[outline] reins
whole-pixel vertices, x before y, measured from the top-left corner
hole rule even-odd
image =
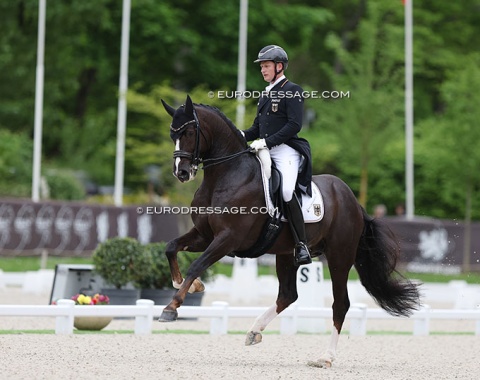
[[[204,159],[200,159],[200,161],[203,165],[202,169],[219,164],[220,164],[235,158],[241,155],[253,151],[249,148],[246,148],[245,150],[226,156],[214,158]]]

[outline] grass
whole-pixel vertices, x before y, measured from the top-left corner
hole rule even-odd
[[[41,268],[41,261],[40,257],[0,257],[0,268],[5,272],[14,272],[35,271],[41,269],[55,269],[56,264],[93,264],[91,258],[69,257],[48,257],[46,265],[47,264],[45,268]]]
[[[434,273],[418,273],[408,272],[403,274],[408,278],[418,280],[422,282],[436,282],[443,283],[455,280],[463,280],[471,284],[480,284],[480,273],[470,272],[472,273],[462,273],[454,275],[449,275]],[[0,268],[5,272],[16,272],[33,271],[41,269],[41,261],[40,257],[0,257]],[[46,269],[54,269],[57,264],[93,264],[91,258],[71,257],[63,257],[49,256],[46,262]],[[214,265],[216,273],[222,274],[231,277],[232,275],[233,266],[228,264],[218,263]],[[258,275],[275,275],[275,268],[270,266],[264,266],[260,265],[258,268]],[[353,269],[349,275],[349,280],[358,280],[358,273]],[[327,267],[324,265],[324,277],[327,281],[331,278]]]

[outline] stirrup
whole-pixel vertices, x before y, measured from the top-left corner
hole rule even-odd
[[[298,266],[312,263],[312,259],[309,252],[308,248],[304,242],[303,241],[299,241],[295,246],[294,252],[294,257],[295,265]]]

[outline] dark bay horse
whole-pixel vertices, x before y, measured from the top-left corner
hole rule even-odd
[[[249,209],[265,207],[260,166],[254,154],[250,153],[246,142],[238,129],[217,109],[209,106],[193,104],[188,95],[184,105],[176,109],[161,101],[172,118],[170,133],[175,144],[173,172],[182,183],[194,178],[199,165],[204,164],[204,178],[192,201],[192,218],[194,226],[189,232],[169,242],[166,250],[174,286],[179,289],[160,317],[160,321],[173,321],[177,319],[177,308],[181,306],[187,293],[203,291],[204,287],[198,277],[209,267],[231,252],[247,251],[259,239],[268,215],[255,213],[201,212],[203,206],[227,210],[245,208]],[[362,284],[380,307],[395,316],[408,316],[419,304],[419,293],[416,285],[399,275],[395,268],[399,249],[395,237],[381,221],[369,217],[360,205],[349,187],[340,179],[331,175],[321,175],[312,177],[324,197],[324,218],[319,222],[306,225],[308,245],[313,256],[326,255],[333,288],[333,326],[330,346],[311,365],[329,368],[336,355],[336,348],[344,320],[350,305],[347,289],[348,274],[353,265],[358,272]],[[271,321],[297,299],[296,279],[297,273],[293,253],[294,241],[289,228],[283,228],[275,243],[267,252],[276,254],[276,271],[279,282],[277,301],[262,315],[258,317],[247,334],[246,345],[260,343],[262,339],[261,333]],[[183,279],[177,263],[178,251],[204,252],[192,264]]]

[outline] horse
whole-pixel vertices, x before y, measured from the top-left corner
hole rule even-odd
[[[159,318],[161,322],[176,321],[179,309],[188,293],[204,291],[204,285],[199,278],[205,270],[228,254],[248,251],[262,236],[262,228],[269,215],[258,213],[222,212],[226,210],[245,208],[260,210],[265,204],[260,165],[241,133],[231,121],[216,107],[193,103],[188,94],[185,104],[176,109],[161,99],[165,110],[172,117],[170,136],[175,144],[173,174],[182,183],[193,180],[200,165],[204,165],[204,177],[191,202],[193,227],[185,234],[167,243],[166,251],[174,287],[178,290]],[[324,203],[324,217],[319,223],[307,223],[306,229],[308,244],[312,257],[324,256],[327,261],[332,283],[333,295],[333,326],[329,346],[316,360],[308,361],[308,365],[329,368],[335,359],[338,340],[350,303],[347,288],[348,275],[352,267],[356,268],[362,284],[379,306],[394,316],[408,316],[419,307],[419,287],[401,275],[396,268],[399,247],[397,239],[387,225],[369,216],[358,202],[354,194],[345,182],[333,175],[315,175],[311,178],[322,192]],[[284,227],[268,252],[275,255],[277,276],[279,284],[276,302],[257,318],[247,333],[245,344],[249,346],[262,342],[262,332],[272,320],[297,299],[296,277],[298,268],[293,261],[294,240],[290,229]],[[203,252],[190,266],[184,279],[178,268],[177,255],[178,251]],[[211,210],[223,210],[217,213]]]

